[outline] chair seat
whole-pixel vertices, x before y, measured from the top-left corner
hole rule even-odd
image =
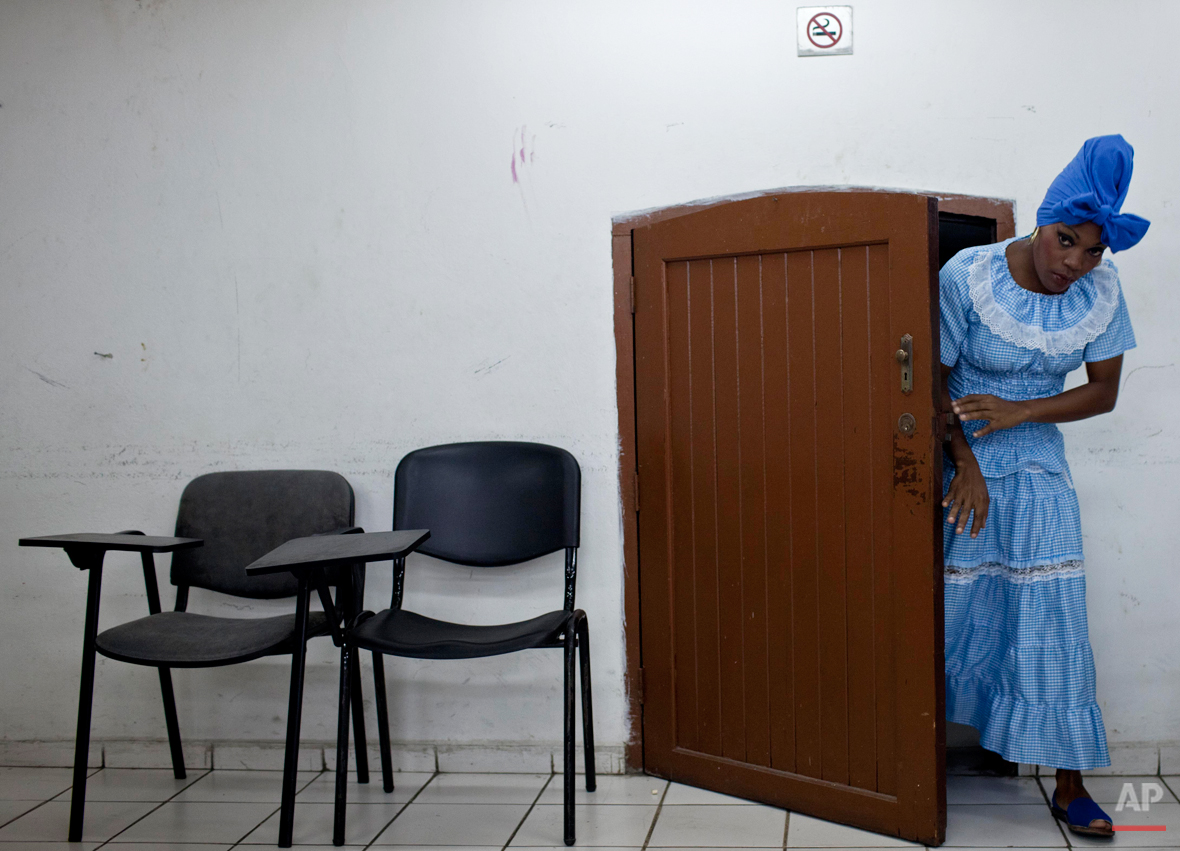
[[[244,619],[215,617],[185,612],[164,612],[119,625],[99,634],[96,641],[97,651],[108,657],[133,664],[173,667],[210,667],[237,663],[264,656],[291,653],[294,645],[295,614],[266,618]],[[330,630],[327,618],[322,612],[311,611],[309,615],[308,636],[322,635]]]
[[[426,659],[454,659],[492,656],[538,647],[553,646],[571,623],[572,612],[555,611],[521,622],[492,625],[468,625],[436,620],[413,612],[399,609],[385,610],[362,622],[351,631],[350,641],[363,648],[389,655]]]

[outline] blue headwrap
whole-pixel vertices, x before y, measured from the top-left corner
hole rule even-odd
[[[1114,253],[1135,246],[1146,232],[1151,222],[1137,216],[1119,212],[1128,191],[1133,169],[1133,149],[1119,134],[1092,138],[1086,141],[1079,152],[1052,183],[1037,213],[1037,226],[1060,222],[1069,225],[1092,221],[1100,226],[1102,240]]]

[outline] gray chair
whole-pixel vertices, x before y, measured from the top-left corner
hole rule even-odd
[[[162,612],[152,554],[142,554],[149,615],[100,632],[94,641],[97,652],[111,659],[158,668],[174,773],[177,778],[185,778],[184,759],[169,669],[225,666],[272,655],[291,655],[292,659],[278,846],[291,847],[295,786],[307,638],[338,632],[340,618],[356,611],[363,592],[364,566],[312,575],[279,574],[248,578],[244,567],[290,539],[321,534],[342,534],[362,531],[354,527],[354,493],[345,478],[333,472],[286,470],[212,473],[196,478],[183,490],[177,516],[176,537],[204,539],[203,547],[173,553],[170,582],[178,588],[174,612]],[[186,611],[191,587],[249,599],[296,598],[295,613],[261,618],[219,618]],[[359,781],[368,782],[363,715],[358,701],[353,713]],[[317,590],[329,615],[309,609],[311,589]],[[328,595],[331,584],[338,588],[335,604]],[[351,688],[360,686],[359,673],[353,674]],[[380,688],[376,699],[384,702],[384,688]]]

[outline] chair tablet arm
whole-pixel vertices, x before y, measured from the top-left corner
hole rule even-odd
[[[17,542],[21,546],[58,548],[64,549],[71,562],[80,569],[87,570],[100,566],[107,551],[135,552],[139,553],[170,552],[191,547],[199,547],[204,543],[199,539],[147,536],[135,529],[127,532],[111,534],[97,533],[78,533],[22,538]]]
[[[314,537],[350,534],[360,534],[364,533],[363,527],[355,526],[348,526],[329,531],[319,533],[315,533]]]

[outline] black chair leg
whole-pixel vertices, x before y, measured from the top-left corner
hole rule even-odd
[[[305,573],[301,573],[298,580],[296,611],[296,632],[293,653],[283,780],[280,813],[278,846],[284,848],[291,847],[293,838],[293,822],[300,737],[302,700],[304,682],[308,625],[309,581]]]
[[[351,667],[350,699],[352,711],[353,729],[353,736],[355,743],[357,782],[361,784],[369,784],[369,771],[367,755],[367,742],[364,717],[360,657],[353,653],[354,658]]]
[[[372,652],[375,694],[375,702],[384,792],[389,793],[394,792],[394,785],[386,688],[382,653]]]
[[[82,841],[88,764],[95,666],[97,625],[102,576],[102,552],[89,568],[88,590],[84,629],[83,656],[80,680],[72,791],[68,838],[71,843]]]
[[[174,777],[178,779],[186,779],[186,773],[173,688],[169,667],[159,667],[158,672],[164,708],[164,713],[170,748]]]
[[[568,847],[575,843],[574,801],[575,785],[575,702],[574,698],[575,682],[574,671],[575,631],[572,622],[566,631],[564,642],[564,745],[563,788],[564,814],[564,842]]]
[[[596,774],[594,744],[590,654],[588,628],[588,619],[582,611],[575,615],[575,621],[580,667],[585,771],[586,775],[586,790],[593,793],[596,789]]]
[[[347,791],[349,718],[351,699],[350,688],[352,684],[353,649],[346,641],[341,648],[340,682],[338,716],[333,835],[333,845],[342,846],[345,838]]]

